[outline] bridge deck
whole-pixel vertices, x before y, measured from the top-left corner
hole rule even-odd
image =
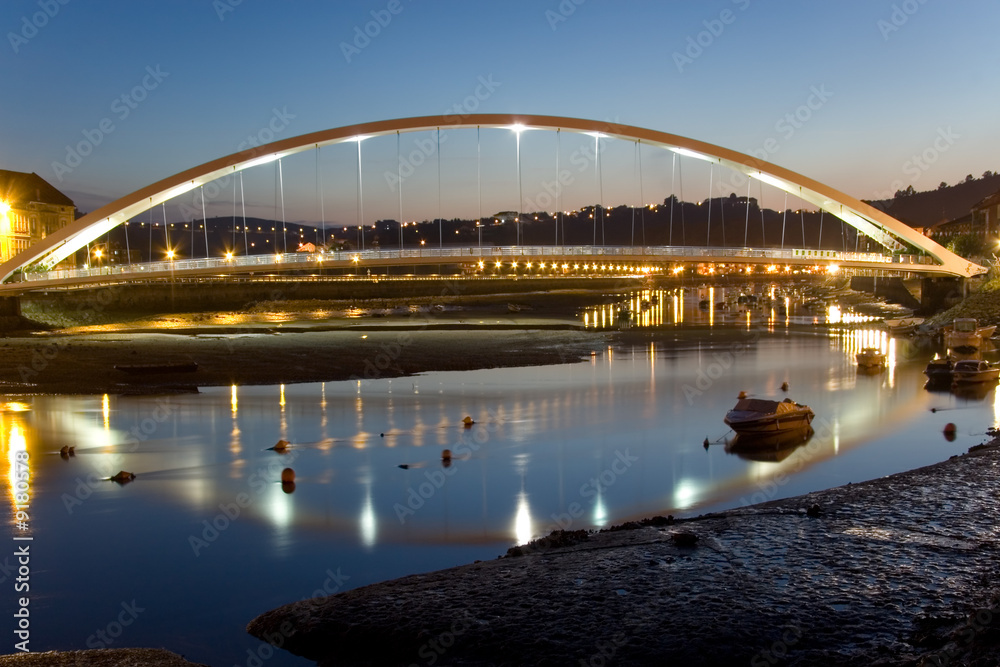
[[[282,254],[267,254],[212,258],[167,260],[154,262],[25,273],[11,282],[0,285],[0,293],[17,294],[53,287],[117,283],[162,279],[307,270],[321,268],[354,268],[361,272],[374,268],[446,264],[477,264],[481,260],[488,269],[498,261],[507,266],[516,261],[523,268],[528,261],[537,267],[541,263],[575,271],[580,264],[654,266],[669,264],[703,263],[775,264],[800,266],[831,265],[852,269],[876,269],[890,272],[936,274],[942,271],[929,257],[803,249],[769,249],[672,246],[543,246],[466,247],[397,249],[377,249],[320,253],[299,252]]]

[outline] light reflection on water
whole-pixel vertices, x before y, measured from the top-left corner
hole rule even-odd
[[[210,388],[197,395],[161,396],[28,397],[8,400],[0,415],[5,454],[23,438],[32,460],[33,565],[46,574],[32,590],[40,624],[32,648],[85,648],[88,637],[132,598],[148,610],[122,637],[123,645],[164,645],[199,663],[239,663],[256,644],[241,628],[259,612],[310,595],[335,571],[347,576],[347,587],[496,556],[508,547],[553,529],[600,527],[654,514],[692,514],[854,482],[944,459],[983,439],[974,435],[1000,420],[1000,405],[993,390],[967,400],[923,390],[924,353],[875,329],[776,331],[728,328],[710,344],[692,335],[671,346],[656,342],[602,352],[579,365],[443,373],[363,382]],[[752,396],[780,398],[787,380],[789,396],[812,407],[825,429],[780,461],[747,460],[725,452],[723,416],[742,389]],[[872,375],[858,374],[853,354],[865,347],[879,347],[889,354],[887,369]],[[137,480],[124,486],[98,480],[122,469],[137,473]],[[959,437],[949,444],[939,435],[946,421],[959,424]],[[285,467],[295,470],[294,492],[279,483]],[[279,438],[293,443],[285,455],[269,450]],[[279,652],[268,664],[304,664]],[[675,294],[663,293],[658,304],[668,310]],[[61,458],[61,446],[75,446],[75,457]],[[441,460],[444,447],[453,450],[449,466]],[[460,422],[467,414],[477,422],[469,429]]]

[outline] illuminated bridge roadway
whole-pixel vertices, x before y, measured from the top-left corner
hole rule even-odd
[[[137,190],[67,225],[0,265],[0,296],[54,287],[157,279],[231,276],[246,273],[308,270],[320,266],[338,269],[357,267],[357,274],[377,273],[376,267],[460,265],[466,270],[488,262],[519,262],[525,271],[529,261],[541,270],[544,262],[552,274],[581,275],[576,266],[589,274],[616,275],[641,273],[645,265],[663,272],[668,265],[697,262],[831,266],[888,273],[967,278],[984,273],[986,269],[959,257],[907,225],[857,199],[817,181],[752,156],[698,140],[639,127],[575,118],[514,114],[471,114],[463,116],[447,115],[376,121],[299,135],[212,160]],[[120,225],[183,194],[200,189],[202,216],[206,219],[204,185],[260,165],[276,162],[284,221],[284,192],[280,160],[310,150],[317,151],[316,180],[319,184],[319,149],[331,145],[356,143],[358,172],[356,191],[361,226],[369,224],[360,213],[362,197],[362,142],[372,137],[396,135],[396,161],[402,164],[400,133],[435,132],[439,148],[442,130],[476,130],[476,159],[479,166],[480,129],[507,130],[516,141],[518,193],[522,191],[520,137],[525,130],[556,132],[554,161],[558,172],[560,132],[594,136],[597,183],[601,182],[600,139],[632,143],[640,191],[644,146],[648,151],[669,151],[680,173],[683,158],[709,163],[710,185],[715,171],[728,170],[747,183],[747,220],[753,181],[770,186],[813,206],[837,218],[884,249],[880,254],[863,254],[828,250],[728,248],[663,246],[649,247],[577,246],[442,247],[315,254],[254,255],[184,260],[70,270],[52,268]],[[0,229],[10,225],[4,214]]]
[[[745,266],[762,265],[818,267],[832,273],[842,269],[862,269],[896,273],[941,274],[940,267],[930,263],[930,258],[913,255],[892,255],[805,249],[768,249],[673,246],[541,246],[415,248],[315,253],[299,252],[280,255],[267,254],[197,259],[181,259],[144,263],[24,273],[16,281],[0,285],[0,293],[17,294],[49,288],[245,275],[270,275],[281,272],[314,272],[319,269],[340,269],[356,275],[379,274],[389,267],[410,267],[422,265],[462,265],[470,275],[495,275],[496,270],[505,275],[632,275],[644,273],[668,273],[672,267],[688,263],[721,263]]]

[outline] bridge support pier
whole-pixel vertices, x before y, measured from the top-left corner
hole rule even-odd
[[[20,328],[22,322],[21,311],[20,297],[9,296],[7,297],[0,297],[0,330],[11,330]]]
[[[928,277],[921,280],[920,312],[926,314],[933,313],[951,307],[968,295],[968,280],[961,278],[934,278]]]

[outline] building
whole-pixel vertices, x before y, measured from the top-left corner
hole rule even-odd
[[[4,262],[50,234],[72,222],[75,218],[75,205],[69,198],[35,173],[0,170],[0,262]]]
[[[1000,233],[1000,191],[998,191],[980,201],[972,207],[972,213],[973,225],[976,230],[981,230],[984,235],[988,238],[996,238]]]

